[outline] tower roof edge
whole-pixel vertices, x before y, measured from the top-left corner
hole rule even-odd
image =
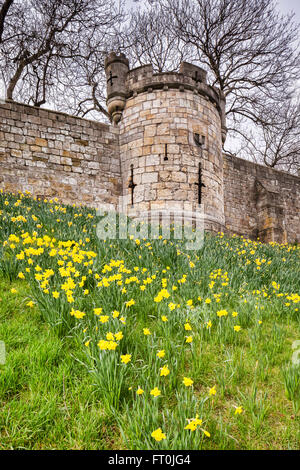
[[[129,67],[129,61],[126,57],[124,53],[123,55],[122,53],[118,55],[117,53],[113,52],[111,52],[105,59],[104,64],[106,69],[110,64],[111,64],[115,62],[120,62],[124,64]]]

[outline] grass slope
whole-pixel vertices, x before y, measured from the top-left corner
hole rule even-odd
[[[6,363],[0,366],[0,449],[299,449],[300,367],[296,364],[299,335],[300,311],[299,246],[265,245],[242,238],[207,235],[202,249],[195,252],[186,250],[184,241],[137,239],[100,241],[96,235],[97,216],[91,209],[61,206],[57,201],[37,201],[27,195],[1,194],[0,199],[0,340],[5,342],[7,354]]]

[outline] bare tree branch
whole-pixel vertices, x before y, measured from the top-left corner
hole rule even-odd
[[[0,43],[2,42],[2,38],[4,29],[4,25],[7,14],[14,1],[15,0],[5,0],[0,3],[2,3],[0,11]]]

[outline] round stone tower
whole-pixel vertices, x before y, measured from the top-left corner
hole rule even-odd
[[[107,59],[106,66],[108,85],[108,108],[115,123],[119,122],[120,134],[120,153],[123,184],[123,195],[128,197],[128,203],[138,212],[166,210],[183,211],[190,203],[202,204],[206,229],[213,231],[224,231],[223,163],[222,152],[222,141],[226,139],[225,114],[225,99],[219,90],[206,84],[206,71],[196,66],[183,62],[178,73],[154,73],[151,65],[144,66],[125,72],[128,63],[123,56],[119,57],[111,54]],[[116,81],[111,89],[109,83],[111,78]],[[121,64],[123,69],[118,69]]]

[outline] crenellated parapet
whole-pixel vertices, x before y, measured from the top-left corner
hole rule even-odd
[[[190,91],[203,97],[214,105],[221,117],[222,135],[222,141],[225,142],[226,136],[225,98],[223,93],[217,88],[207,84],[207,72],[203,69],[195,65],[185,62],[181,63],[179,72],[170,72],[154,73],[152,65],[145,65],[129,70],[127,59],[122,55],[118,56],[114,53],[111,53],[106,60],[105,65],[106,69],[108,97],[107,98],[107,106],[114,122],[118,123],[121,119],[126,100],[141,93],[158,90],[178,90],[181,92]]]

